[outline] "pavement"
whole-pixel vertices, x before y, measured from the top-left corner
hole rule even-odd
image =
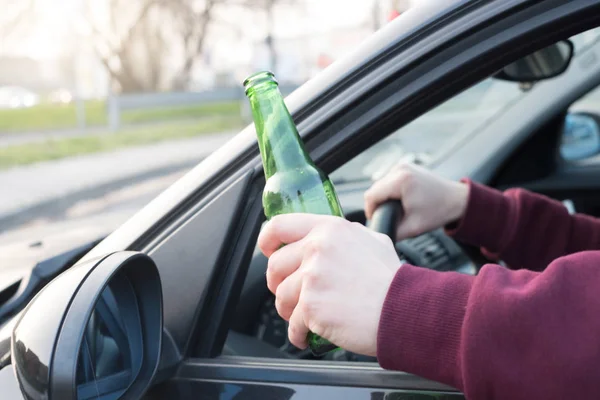
[[[85,128],[76,128],[52,130],[31,131],[23,132],[0,132],[0,148],[24,144],[44,142],[54,140],[89,136],[93,136],[110,132],[109,126],[89,126]],[[145,127],[173,126],[173,121],[166,120],[164,121],[158,121],[146,122],[124,125],[120,128],[125,129],[141,129]],[[198,119],[191,118],[184,120],[178,120],[176,124],[198,124]]]
[[[4,132],[0,134],[0,148],[5,147],[37,142],[42,142],[59,139],[77,137],[97,135],[108,131],[108,128],[104,126],[99,126],[97,127],[88,127],[84,129],[75,128],[71,129],[23,132],[9,133]]]
[[[101,197],[110,192],[114,192],[132,185],[187,171],[234,136],[238,131],[199,136],[189,139],[182,139],[103,153],[79,156],[10,169],[0,173],[0,233],[40,218],[45,218],[72,208],[74,204],[90,199]]]

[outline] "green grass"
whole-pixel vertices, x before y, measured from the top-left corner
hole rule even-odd
[[[76,104],[59,105],[55,104],[41,104],[33,107],[20,109],[0,109],[0,132],[14,133],[19,132],[73,128],[77,127]],[[121,118],[122,124],[149,123],[160,121],[169,121],[221,116],[236,117],[240,116],[240,102],[234,101],[186,106],[168,107],[138,110],[126,110],[122,112]],[[100,126],[107,125],[106,103],[103,101],[94,100],[85,102],[86,126]]]
[[[214,118],[192,123],[183,123],[163,124],[154,127],[136,128],[125,129],[118,132],[91,136],[59,139],[0,148],[0,169],[44,161],[59,159],[72,156],[114,150],[122,148],[165,141],[192,137],[208,133],[212,133],[242,127],[242,122],[239,116],[235,118]]]

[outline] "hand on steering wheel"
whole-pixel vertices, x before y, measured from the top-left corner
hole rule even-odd
[[[365,192],[365,214],[368,219],[375,219],[375,214],[381,205],[393,200],[402,200],[402,217],[399,224],[395,224],[395,232],[391,231],[391,227],[386,224],[385,233],[390,235],[394,241],[416,236],[439,228],[458,219],[463,215],[467,205],[469,189],[466,184],[452,181],[436,175],[424,168],[413,164],[402,163],[393,168],[386,176],[376,182]],[[377,227],[378,232],[382,232],[383,227]]]
[[[375,231],[389,236],[394,243],[396,239],[396,229],[404,214],[402,203],[400,200],[391,200],[382,204],[374,211],[371,219],[367,226]]]

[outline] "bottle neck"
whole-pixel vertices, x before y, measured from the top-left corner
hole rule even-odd
[[[286,106],[276,83],[270,82],[261,85],[248,92],[252,112],[265,174],[267,179],[279,171],[303,168],[313,164],[305,149],[292,118]]]

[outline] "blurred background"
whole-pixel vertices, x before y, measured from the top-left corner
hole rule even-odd
[[[0,132],[7,133],[54,129],[120,128],[129,125],[170,120],[184,120],[206,114],[230,116],[239,110],[240,82],[250,73],[264,68],[273,70],[281,83],[296,87],[309,79],[386,22],[394,18],[411,5],[408,0],[373,0],[349,5],[344,0],[60,0],[0,0],[2,15],[0,19],[0,107],[3,111],[0,120]]]
[[[342,56],[375,31],[410,8],[410,0],[369,0],[355,2],[336,0],[0,0],[0,191],[0,245],[21,242],[31,243],[50,234],[78,234],[80,229],[112,230],[251,121],[241,83],[246,76],[258,70],[269,69],[275,73],[285,94],[289,93]]]

